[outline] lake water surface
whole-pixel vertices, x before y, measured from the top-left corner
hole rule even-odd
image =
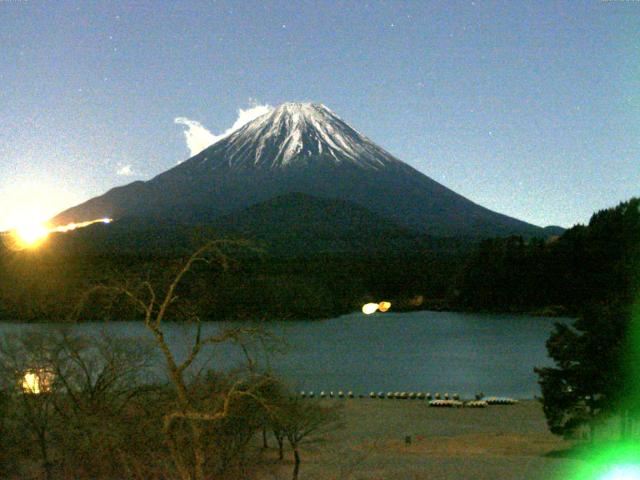
[[[468,398],[480,390],[488,395],[506,395],[518,398],[531,398],[540,393],[533,367],[551,365],[544,345],[556,321],[565,322],[569,320],[515,315],[470,314],[422,311],[423,312],[375,314],[368,316],[358,313],[321,321],[291,321],[269,323],[267,329],[285,338],[289,345],[286,353],[271,356],[271,366],[298,389],[318,391],[352,390],[355,394],[373,391],[413,391],[458,393]],[[105,324],[87,323],[74,326],[77,331],[94,335],[104,331],[113,336],[151,338],[142,323],[125,322]],[[227,346],[212,348],[205,352],[204,362],[213,369],[228,368],[238,364],[242,357],[238,348]],[[181,358],[185,356],[195,328],[191,325],[166,323],[166,338]],[[27,328],[49,329],[55,326],[44,324],[35,325],[0,324],[0,335]],[[221,323],[206,323],[204,332],[212,333],[221,328]]]

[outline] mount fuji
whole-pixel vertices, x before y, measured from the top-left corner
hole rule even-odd
[[[545,236],[544,229],[485,208],[456,193],[401,161],[357,131],[322,104],[302,103],[285,103],[269,113],[259,117],[191,158],[145,182],[139,181],[115,188],[102,195],[62,212],[52,219],[53,224],[58,225],[107,217],[116,219],[137,218],[192,224],[210,223],[244,211],[265,212],[257,206],[261,203],[282,205],[273,201],[276,197],[289,198],[291,194],[302,194],[314,198],[338,200],[345,210],[351,206],[372,212],[372,217],[399,227],[436,236],[452,236],[461,235],[479,237],[518,234],[529,236]]]

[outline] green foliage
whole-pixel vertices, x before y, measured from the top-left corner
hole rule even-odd
[[[536,369],[541,387],[543,408],[550,430],[556,434],[571,438],[582,425],[587,425],[593,430],[598,422],[603,418],[617,412],[623,407],[627,378],[625,374],[624,353],[625,339],[629,333],[629,327],[631,323],[629,308],[619,303],[613,306],[591,306],[585,309],[581,317],[571,326],[564,324],[557,324],[554,331],[547,342],[547,351],[557,366]]]
[[[549,255],[559,263],[563,283],[579,285],[578,289],[572,291],[569,284],[565,293],[575,295],[573,301],[579,304],[580,316],[572,326],[558,324],[547,342],[547,349],[556,367],[536,369],[541,387],[543,407],[551,432],[571,437],[585,424],[590,426],[592,432],[598,422],[606,416],[617,415],[621,418],[621,435],[625,435],[630,425],[640,413],[640,319],[637,302],[640,249],[640,200],[634,199],[613,209],[605,210],[594,215],[588,227],[581,227],[570,230],[549,250]]]

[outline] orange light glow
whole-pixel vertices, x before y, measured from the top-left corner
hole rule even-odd
[[[53,376],[51,373],[44,370],[30,370],[25,373],[22,380],[22,384],[21,386],[24,393],[37,394],[49,392],[51,391]]]
[[[37,221],[26,221],[15,228],[12,232],[16,244],[20,249],[29,248],[35,248],[44,242],[48,236],[49,230],[46,225]]]
[[[71,223],[62,226],[50,227],[44,222],[25,220],[8,232],[9,233],[5,236],[7,245],[14,250],[34,249],[42,245],[47,238],[52,233],[64,233],[88,226],[97,223],[102,223],[107,224],[111,222],[112,218],[101,218],[99,219],[76,223]]]
[[[390,309],[391,305],[391,303],[387,301],[383,301],[378,304],[378,310],[381,312],[386,312]]]

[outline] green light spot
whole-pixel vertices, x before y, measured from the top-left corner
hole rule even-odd
[[[601,477],[601,480],[640,480],[640,466],[636,465],[622,465],[614,467],[605,474],[605,475]]]
[[[612,444],[594,445],[594,447],[582,453],[579,458],[585,463],[568,479],[564,478],[561,480],[640,480],[640,445],[636,442],[617,442]]]

